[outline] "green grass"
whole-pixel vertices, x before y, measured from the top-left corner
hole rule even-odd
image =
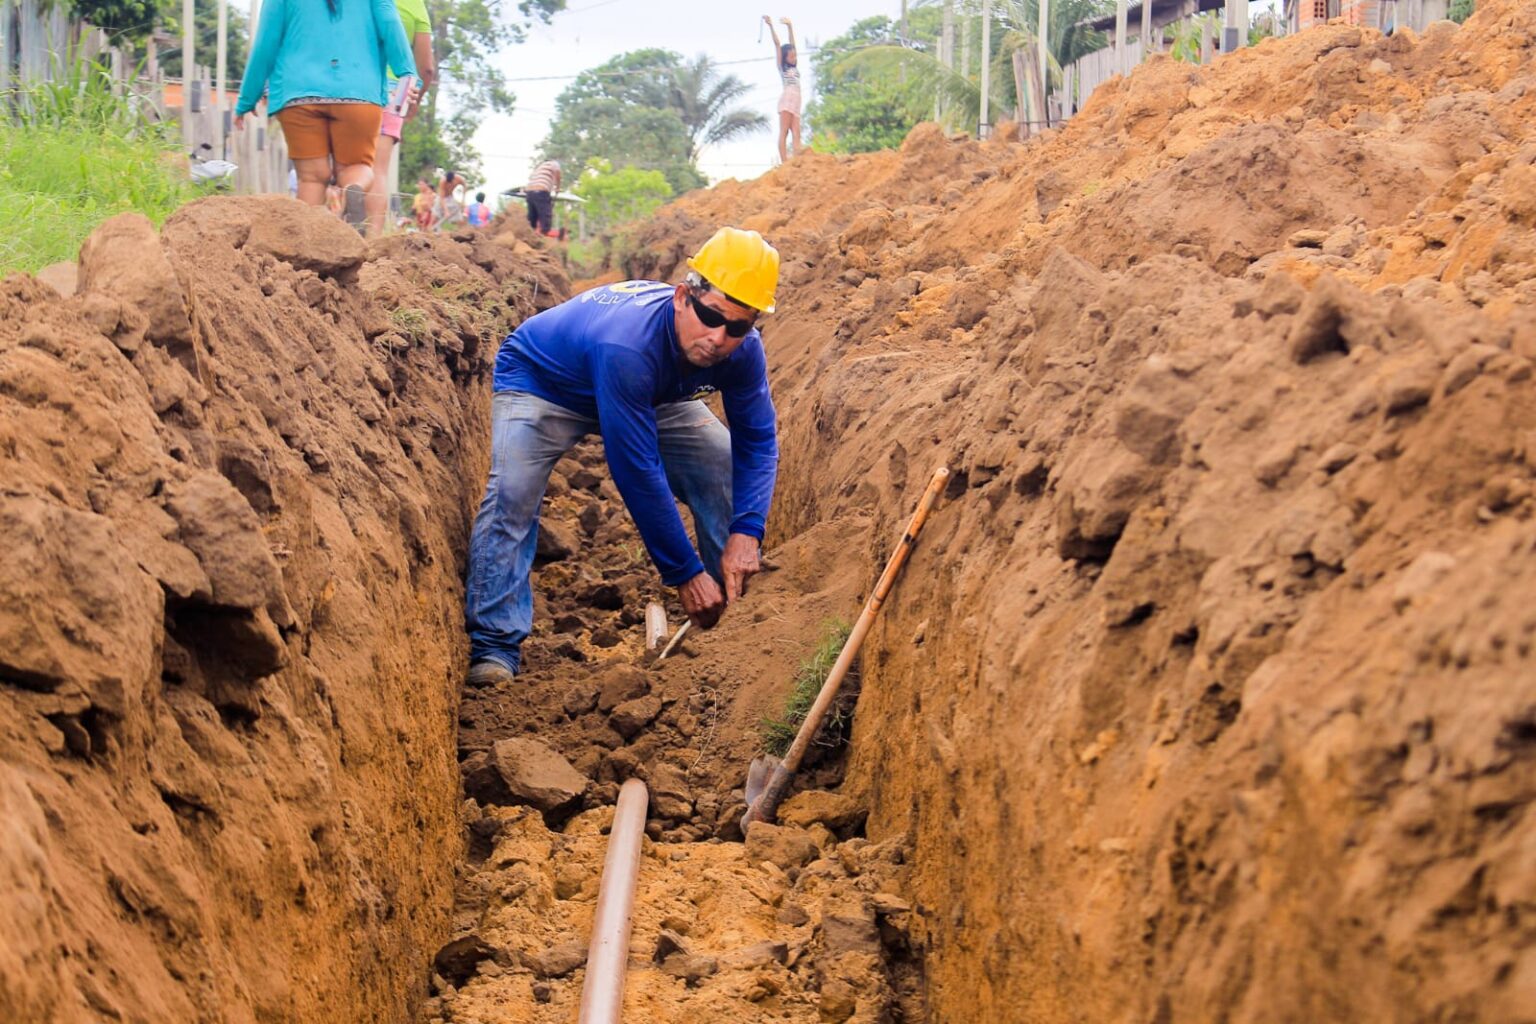
[[[102,220],[129,210],[144,213],[158,226],[175,208],[202,193],[189,181],[173,126],[151,124],[129,98],[112,94],[110,79],[95,65],[78,61],[72,69],[59,73],[58,80],[0,97],[0,109],[16,112],[0,118],[0,224],[0,273],[34,271],[53,262],[76,259],[81,242]]]
[[[420,308],[410,307],[399,307],[392,311],[391,320],[394,327],[401,335],[414,344],[420,344],[430,336],[430,323],[426,312]]]
[[[600,238],[585,242],[573,239],[567,243],[566,253],[569,269],[575,276],[590,277],[600,274],[606,269],[610,255],[608,246]]]
[[[850,635],[850,626],[840,619],[824,624],[822,639],[811,655],[801,663],[796,673],[793,687],[781,716],[765,718],[761,723],[760,734],[764,750],[780,758],[787,752]],[[833,704],[824,718],[818,742],[834,745],[842,741],[851,710],[850,704],[840,697]]]

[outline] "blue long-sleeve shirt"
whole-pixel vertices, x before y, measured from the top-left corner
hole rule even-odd
[[[776,478],[778,456],[775,413],[769,392],[765,354],[759,332],[750,331],[729,358],[710,368],[697,368],[685,360],[676,337],[671,285],[636,280],[595,289],[526,320],[503,343],[496,358],[494,391],[524,391],[598,421],[613,478],[666,585],[678,586],[705,570],[680,518],[660,457],[655,407],[719,390],[732,436],[733,532],[762,538]]]
[[[294,100],[309,97],[356,100],[383,106],[387,99],[386,65],[400,74],[416,74],[414,60],[394,0],[336,0],[337,14],[332,16],[325,0],[264,0],[252,51],[248,60],[236,107],[237,116],[255,108],[265,88],[269,95],[268,113],[275,113]]]

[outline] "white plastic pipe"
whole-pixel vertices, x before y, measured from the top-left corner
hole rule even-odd
[[[665,609],[660,603],[652,602],[646,606],[645,621],[646,645],[647,650],[655,650],[669,630]]]
[[[648,789],[641,780],[632,778],[623,784],[617,802],[599,890],[580,1009],[579,1024],[620,1024],[631,930],[631,915],[639,867],[639,858],[648,805]]]

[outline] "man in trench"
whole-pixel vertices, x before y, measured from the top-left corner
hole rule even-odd
[[[697,628],[711,628],[760,567],[759,549],[776,477],[778,450],[762,340],[755,326],[759,314],[774,311],[779,254],[755,232],[722,227],[688,262],[689,272],[681,285],[635,280],[591,290],[525,321],[503,342],[496,359],[492,413],[492,459],[488,483],[471,535],[466,591],[466,628],[471,643],[469,682],[479,687],[514,677],[521,665],[521,646],[533,625],[532,570],[541,502],[552,466],[579,440],[593,431],[602,436],[612,477],[665,584],[676,588],[685,612]],[[721,394],[729,430],[699,399],[716,390]],[[699,541],[694,549],[673,498],[690,507]]]

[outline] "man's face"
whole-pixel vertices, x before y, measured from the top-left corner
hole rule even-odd
[[[686,360],[693,366],[704,368],[716,365],[729,357],[743,342],[745,335],[733,338],[728,332],[728,323],[722,322],[714,327],[707,326],[694,308],[695,301],[729,321],[755,321],[758,315],[757,311],[734,302],[716,291],[691,291],[686,284],[679,284],[674,293],[675,321],[680,347]]]

